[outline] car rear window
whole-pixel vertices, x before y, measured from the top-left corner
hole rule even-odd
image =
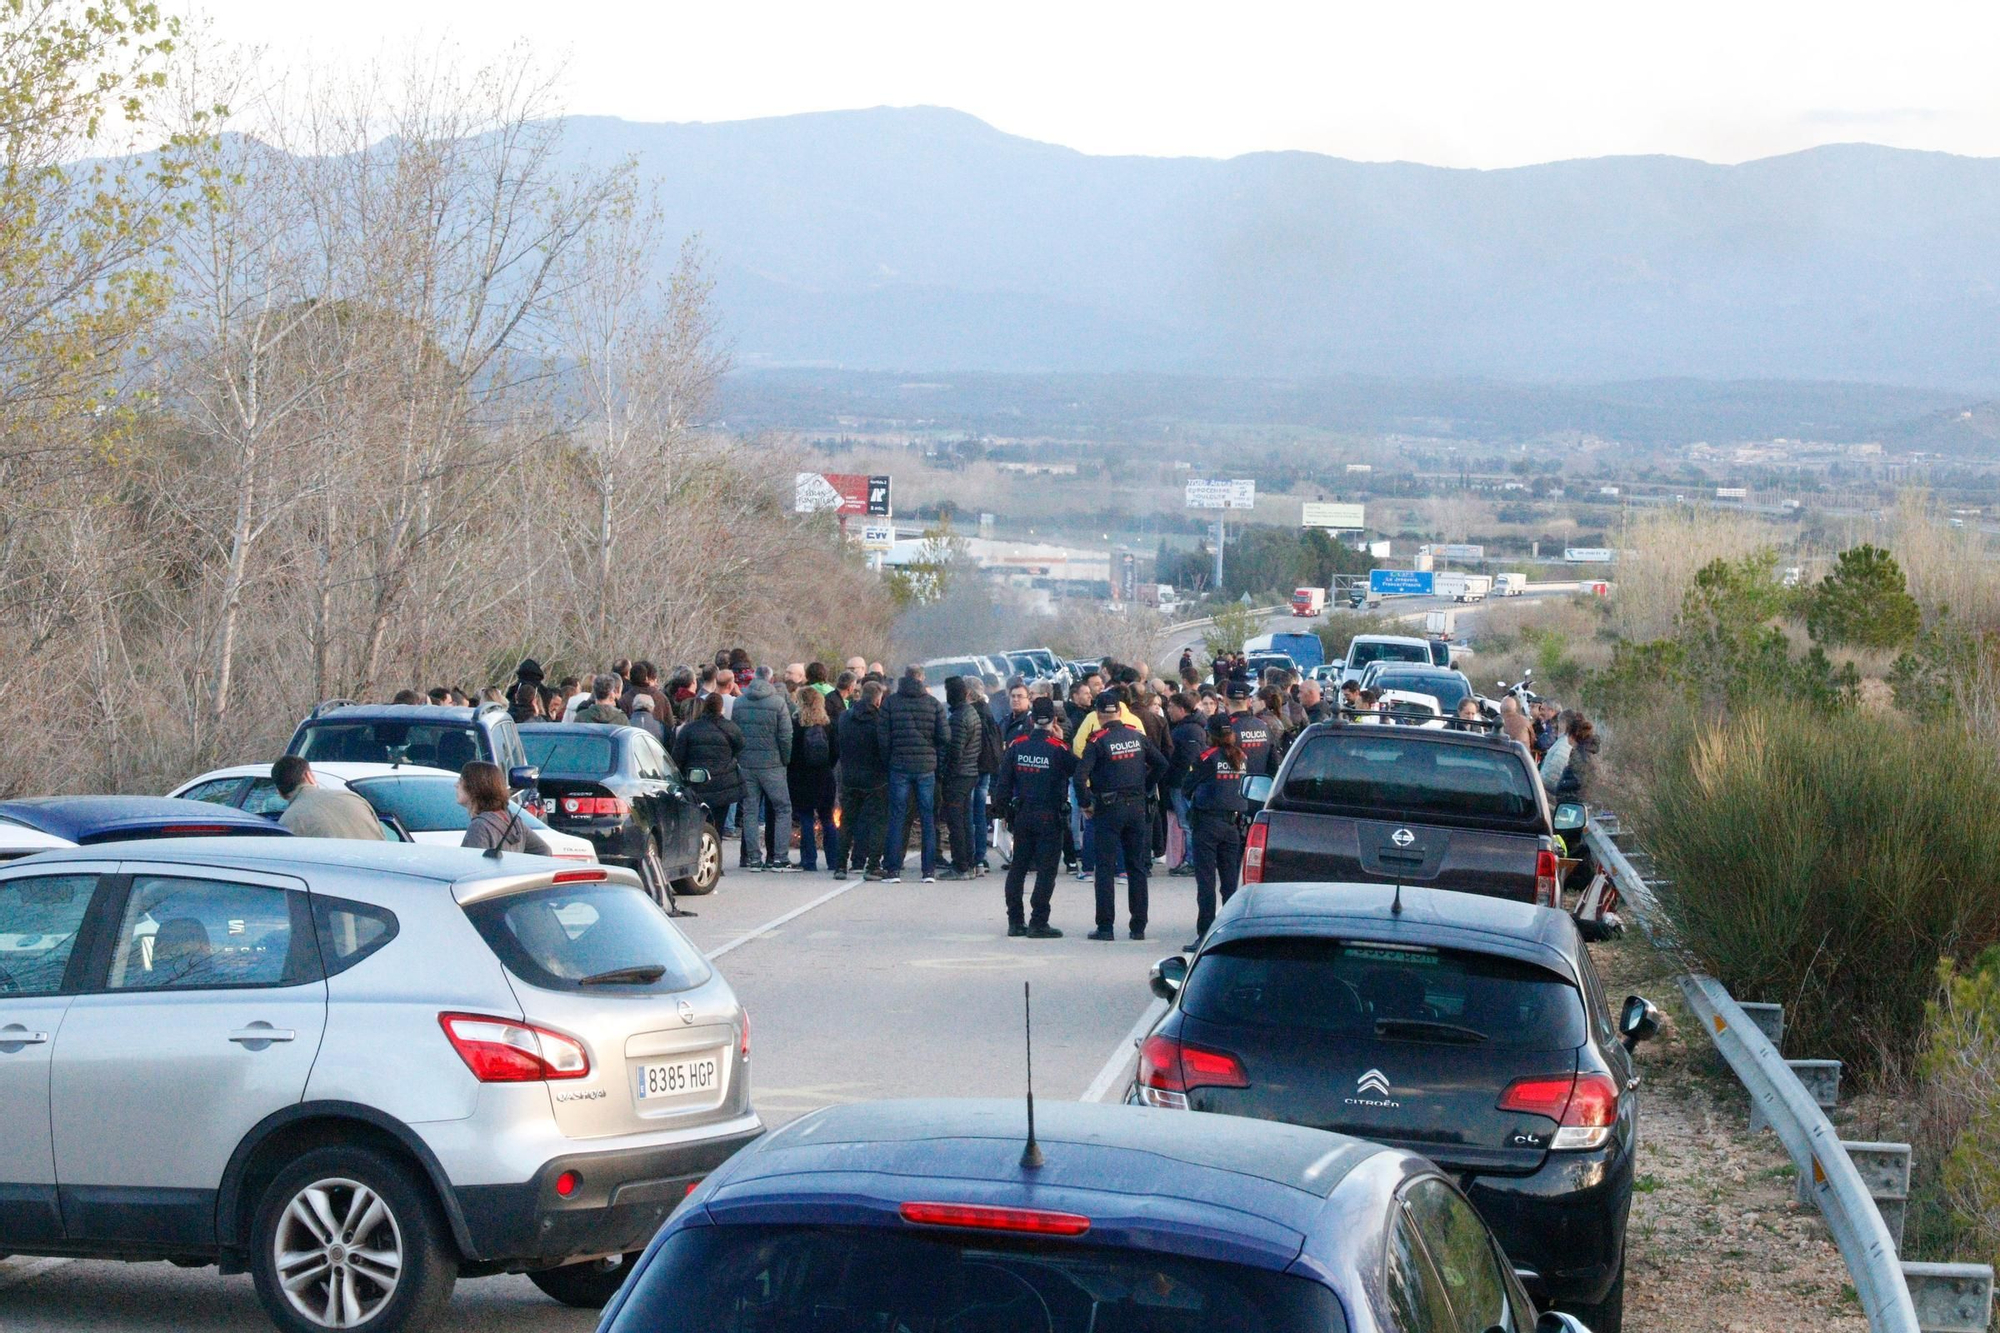
[[[1469,684],[1461,678],[1453,675],[1402,673],[1385,671],[1374,680],[1375,687],[1382,690],[1395,690],[1428,695],[1437,698],[1443,711],[1454,712],[1460,703],[1471,694]]]
[[[632,1279],[628,1296],[606,1329],[608,1333],[800,1333],[979,1330],[995,1333],[1265,1333],[1343,1333],[1347,1326],[1334,1293],[1308,1279],[1225,1262],[1068,1243],[1016,1244],[997,1239],[892,1228],[723,1225],[687,1228],[674,1234]]]
[[[1183,989],[1180,1006],[1189,1016],[1218,1024],[1281,1027],[1359,1036],[1537,1050],[1572,1050],[1585,1041],[1585,1014],[1580,991],[1557,973],[1518,960],[1473,952],[1409,947],[1317,937],[1283,936],[1227,942],[1200,955]]]
[[[309,761],[405,764],[459,771],[469,762],[485,758],[478,729],[472,725],[446,722],[410,722],[392,719],[341,721],[318,721],[307,724],[296,752]]]
[[[610,736],[573,733],[550,726],[523,730],[521,736],[528,763],[548,774],[603,776],[616,770],[615,744]]]
[[[1539,821],[1541,807],[1527,765],[1513,751],[1427,740],[1386,727],[1351,727],[1307,738],[1295,752],[1280,795],[1283,801],[1375,811],[1389,807],[1401,815],[1428,815],[1447,818]]]
[[[349,790],[361,795],[380,815],[396,817],[410,833],[466,830],[469,825],[470,813],[456,801],[457,780],[446,776],[381,776],[348,783]],[[522,822],[532,828],[541,829],[547,827],[529,813],[520,811]]]
[[[475,903],[466,910],[478,930],[509,971],[530,985],[555,990],[602,990],[608,993],[681,991],[705,983],[713,972],[705,958],[686,941],[653,900],[637,887],[599,884],[553,887]],[[613,981],[592,979],[659,967],[657,977]]]
[[[1429,647],[1424,644],[1410,644],[1387,642],[1360,642],[1351,646],[1345,665],[1348,670],[1356,670],[1374,661],[1389,661],[1427,663],[1432,660]]]

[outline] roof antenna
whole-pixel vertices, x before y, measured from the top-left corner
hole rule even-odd
[[[1034,1099],[1032,1085],[1032,1016],[1030,983],[1024,980],[1024,1014],[1026,1029],[1027,1071],[1027,1111],[1028,1137],[1020,1161],[1022,1169],[1038,1169],[1044,1165],[1044,1157],[1036,1139],[1034,1115]]]
[[[1401,885],[1399,881],[1395,886],[1391,909],[1392,915],[1398,916],[1402,913],[1401,892]]]

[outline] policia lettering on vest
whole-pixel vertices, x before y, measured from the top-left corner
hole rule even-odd
[[[1078,764],[1056,723],[1056,709],[1051,699],[1036,699],[1031,708],[1031,730],[1013,739],[1002,753],[992,797],[1001,817],[1008,820],[1015,841],[1004,887],[1009,936],[1047,939],[1060,938],[1063,933],[1050,925],[1049,914],[1066,829],[1070,781]],[[1022,889],[1031,868],[1035,875],[1035,885],[1025,921]]]
[[[1144,940],[1148,911],[1148,874],[1152,856],[1151,821],[1146,799],[1170,767],[1165,756],[1142,732],[1125,724],[1118,712],[1124,696],[1116,687],[1100,694],[1095,702],[1100,729],[1085,744],[1077,772],[1086,811],[1091,817],[1091,832],[1095,862],[1096,928],[1089,937],[1094,940],[1113,940],[1116,904],[1115,881],[1118,852],[1122,850],[1127,876],[1131,939]]]

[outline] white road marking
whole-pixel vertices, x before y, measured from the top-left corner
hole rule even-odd
[[[1150,1003],[1130,1030],[1121,1040],[1095,1078],[1079,1099],[1083,1102],[1100,1102],[1121,1082],[1127,1068],[1135,1059],[1133,1048],[1158,1022],[1167,1009],[1167,1002],[1156,998]]]
[[[22,1285],[72,1261],[66,1258],[48,1257],[23,1262],[18,1266],[0,1265],[0,1291]]]
[[[793,920],[859,886],[866,881],[855,878],[813,900],[743,934],[706,954],[711,961],[784,925]]]

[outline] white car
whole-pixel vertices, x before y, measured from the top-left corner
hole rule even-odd
[[[70,848],[77,845],[66,838],[29,827],[11,820],[0,819],[0,862],[8,862],[49,850]]]
[[[448,770],[414,765],[328,761],[311,765],[316,783],[331,790],[349,790],[369,801],[379,814],[399,820],[413,842],[425,845],[460,846],[470,815],[454,800],[458,775]],[[205,801],[276,819],[286,805],[275,789],[270,764],[246,764],[220,769],[202,775],[169,792],[170,796]],[[554,830],[532,814],[522,812],[522,822],[539,834],[555,858],[594,863],[598,858],[590,840]]]

